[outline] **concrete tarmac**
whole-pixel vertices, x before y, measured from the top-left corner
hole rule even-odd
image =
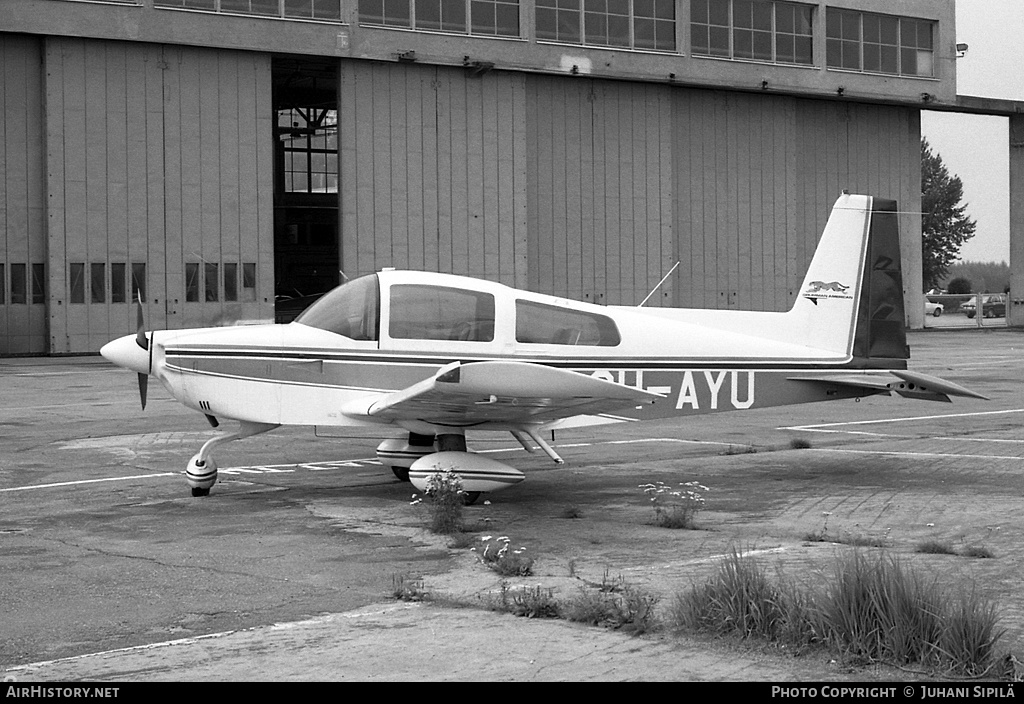
[[[374,461],[374,447],[392,432],[347,431],[319,438],[311,429],[282,429],[220,448],[221,480],[206,499],[192,499],[182,475],[186,461],[213,432],[201,415],[183,408],[152,383],[148,408],[140,412],[134,375],[94,358],[0,359],[4,401],[0,418],[0,675],[11,681],[297,680],[767,680],[886,679],[896,673],[854,670],[827,660],[796,658],[661,632],[640,636],[559,621],[519,618],[487,610],[500,597],[503,581],[469,551],[427,531],[424,508],[410,504],[412,489]],[[536,559],[534,577],[505,581],[505,589],[540,587],[561,600],[615,580],[660,597],[658,612],[667,615],[677,594],[711,574],[719,558],[734,549],[756,552],[772,573],[812,580],[823,575],[851,536],[866,536],[951,588],[974,585],[998,603],[1006,633],[999,647],[1020,653],[1024,636],[1020,502],[1023,490],[1024,334],[1011,330],[913,332],[911,368],[955,381],[992,398],[943,404],[883,398],[719,414],[694,419],[561,432],[555,440],[567,464],[558,468],[542,455],[527,455],[506,435],[470,435],[470,446],[523,469],[528,480],[465,511],[475,535],[507,535]],[[641,483],[698,481],[711,488],[696,531],[657,528]],[[915,549],[925,539],[988,549],[993,559],[921,554]],[[390,598],[396,582],[418,581],[432,599],[411,604]],[[808,541],[814,532],[836,537],[836,542]],[[792,449],[796,437],[811,448]]]

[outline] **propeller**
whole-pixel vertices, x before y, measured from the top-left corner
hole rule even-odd
[[[137,305],[137,329],[136,342],[140,348],[149,352],[149,372],[152,372],[152,351],[151,340],[146,336],[143,311],[142,306],[141,292],[138,292]],[[144,410],[146,406],[149,375],[140,372],[138,375],[138,382],[142,409]]]

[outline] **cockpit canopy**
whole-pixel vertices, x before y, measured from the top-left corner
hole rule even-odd
[[[415,282],[396,281],[384,287],[387,294],[385,336],[392,340],[451,341],[491,343],[499,336],[514,338],[517,343],[551,345],[617,346],[622,340],[612,317],[596,312],[557,304],[556,298],[548,302],[522,296],[513,289],[499,288],[510,293],[507,297],[497,296],[491,291],[445,284],[459,281],[456,277],[447,277],[439,281]],[[373,274],[356,279],[329,292],[298,317],[295,322],[335,333],[354,340],[377,341],[381,338],[381,283],[379,275]]]
[[[334,289],[326,294],[296,318],[295,322],[335,333],[355,340],[374,341],[379,340],[379,284],[377,275],[373,274],[358,278]]]

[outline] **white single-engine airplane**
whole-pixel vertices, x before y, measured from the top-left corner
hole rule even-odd
[[[194,496],[207,495],[218,477],[212,451],[218,445],[288,425],[341,426],[387,425],[405,431],[401,438],[383,441],[376,451],[382,463],[423,491],[433,473],[449,468],[461,477],[470,504],[482,492],[495,491],[520,482],[525,476],[513,467],[467,451],[465,431],[508,431],[531,453],[538,446],[558,464],[563,461],[540,433],[551,429],[897,393],[903,397],[948,401],[950,395],[986,398],[948,381],[908,370],[896,202],[845,193],[836,202],[796,301],[788,313],[601,306],[511,288],[497,283],[446,274],[388,270],[358,278],[327,293],[290,324],[145,332],[140,301],[137,333],[109,342],[100,352],[107,360],[138,373],[144,408],[148,376],[155,376],[176,400],[206,415],[215,428],[220,418],[240,421],[239,430],[209,439],[189,463],[185,474]]]

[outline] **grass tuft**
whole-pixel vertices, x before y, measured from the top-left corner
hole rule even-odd
[[[422,578],[414,578],[404,574],[401,573],[392,575],[392,589],[391,596],[401,601],[412,602],[417,602],[425,600],[429,595],[425,588]]]
[[[955,555],[956,551],[951,543],[945,541],[933,540],[927,540],[918,544],[915,552],[927,554],[944,554]]]
[[[732,551],[708,581],[676,596],[670,622],[677,627],[720,634],[733,633],[799,648],[820,645],[865,662],[885,662],[899,665],[918,664],[959,676],[981,676],[995,668],[995,646],[1003,635],[995,604],[971,590],[951,597],[934,582],[904,567],[897,557],[881,554],[871,558],[860,551],[852,551],[836,560],[828,585],[818,590],[801,589],[791,583],[777,585],[770,580],[754,558]]]

